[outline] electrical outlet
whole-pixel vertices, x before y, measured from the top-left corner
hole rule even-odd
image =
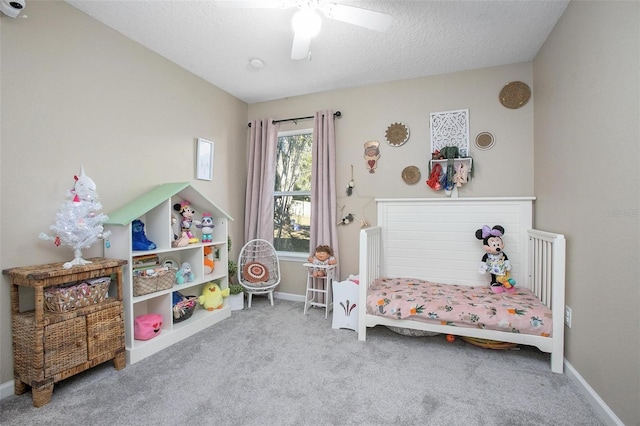
[[[564,321],[566,325],[570,328],[571,328],[572,313],[572,309],[568,306],[565,305],[565,319]]]

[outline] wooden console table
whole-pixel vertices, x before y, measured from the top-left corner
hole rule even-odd
[[[128,261],[102,258],[91,258],[91,263],[66,269],[59,263],[21,267],[3,270],[3,274],[8,275],[11,282],[11,299],[15,394],[23,394],[31,387],[34,407],[39,407],[50,402],[55,383],[109,360],[113,360],[115,369],[119,370],[125,367],[124,318],[122,296],[122,267]],[[96,278],[113,276],[110,292],[111,296],[99,303],[62,313],[46,311],[45,306],[44,288]],[[34,288],[34,310],[20,312],[19,286]],[[115,298],[111,292],[115,289]]]

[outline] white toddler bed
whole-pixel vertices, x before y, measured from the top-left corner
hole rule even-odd
[[[518,198],[378,199],[378,226],[361,230],[359,268],[360,275],[358,333],[359,340],[366,340],[367,327],[382,325],[471,337],[534,346],[551,355],[551,370],[557,373],[563,373],[565,240],[563,235],[532,229],[533,197]],[[546,320],[551,323],[546,332],[533,334],[514,328],[509,331],[501,331],[485,324],[467,325],[440,321],[418,320],[416,315],[404,315],[393,318],[378,315],[378,306],[367,306],[367,298],[370,288],[391,283],[395,285],[402,281],[424,280],[447,285],[488,288],[490,277],[479,273],[479,267],[483,254],[482,241],[475,238],[475,231],[485,225],[493,226],[498,224],[506,228],[503,238],[506,253],[512,266],[511,275],[516,281],[517,294],[502,293],[494,296],[510,299],[528,297],[549,311]],[[459,306],[469,302],[464,300],[453,302]],[[489,302],[500,304],[500,300]]]

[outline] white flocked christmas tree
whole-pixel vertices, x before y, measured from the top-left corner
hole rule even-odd
[[[56,246],[64,245],[73,248],[75,257],[72,261],[64,263],[63,268],[68,269],[76,265],[83,265],[91,262],[82,258],[82,249],[86,249],[99,239],[107,239],[110,233],[104,231],[103,223],[108,219],[107,215],[101,213],[102,207],[101,203],[97,201],[98,197],[94,181],[84,173],[84,169],[82,166],[80,176],[74,176],[74,188],[67,193],[68,199],[61,206],[56,216],[56,223],[49,228],[56,233],[53,237],[42,232],[39,237],[46,240],[53,240]]]

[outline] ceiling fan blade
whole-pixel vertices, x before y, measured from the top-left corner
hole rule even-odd
[[[215,3],[221,7],[230,8],[276,8],[285,9],[296,5],[290,0],[214,0]]]
[[[381,12],[333,3],[327,3],[323,10],[325,15],[329,18],[363,27],[380,32],[384,32],[388,30],[393,20],[392,16]]]
[[[291,59],[298,60],[307,58],[308,56],[311,38],[304,36],[298,32],[294,34],[294,36],[291,53]]]

